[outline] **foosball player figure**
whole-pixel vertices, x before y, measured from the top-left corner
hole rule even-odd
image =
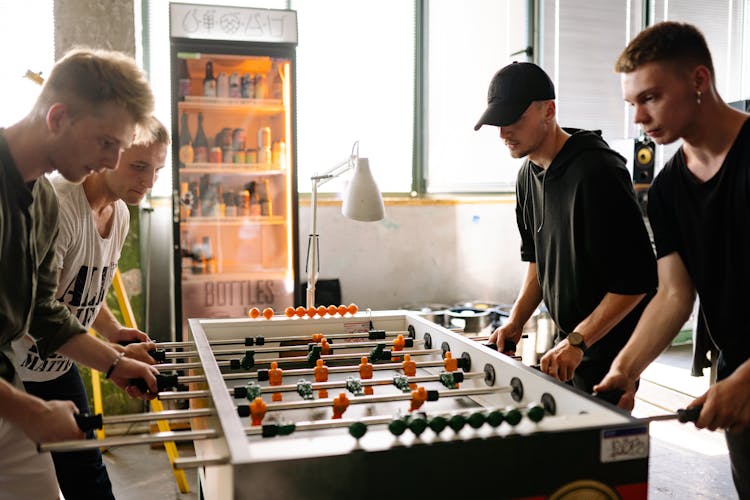
[[[321,346],[321,355],[328,355],[332,354],[332,349],[330,343],[324,338],[322,338],[320,342]]]
[[[419,386],[417,389],[412,391],[412,397],[409,412],[413,411],[418,410],[427,399],[428,395],[426,390],[423,386]]]
[[[328,368],[325,364],[323,359],[316,360],[316,365],[314,369],[314,377],[316,382],[328,382]],[[328,398],[328,393],[327,389],[320,389],[318,392],[318,398]]]
[[[412,377],[416,375],[416,363],[410,359],[410,355],[404,355],[404,360],[402,363],[402,367],[404,374],[409,377]],[[413,391],[417,387],[415,383],[411,383],[413,384],[408,384]]]
[[[373,364],[369,363],[367,357],[361,357],[361,362],[359,368],[360,378],[363,380],[372,379],[373,375]],[[364,395],[371,395],[374,393],[372,385],[364,385]]]
[[[267,410],[267,406],[261,397],[257,397],[249,404],[249,409],[251,417],[251,426],[259,426],[262,422]]]
[[[268,371],[268,378],[270,386],[278,386],[282,384],[283,370],[278,368],[278,363],[274,361],[275,362],[271,362],[270,368]],[[282,401],[282,392],[276,392],[272,394],[272,401],[277,402]]]
[[[402,334],[400,334],[394,339],[392,347],[392,352],[402,351],[405,346],[405,340]],[[396,362],[402,361],[400,356],[392,356],[391,361]]]
[[[349,406],[349,400],[345,393],[341,393],[333,399],[333,414],[332,419],[341,419],[343,414]]]
[[[313,342],[318,343],[324,338],[325,338],[323,333],[315,333],[311,335],[311,339]]]
[[[444,367],[447,372],[454,372],[458,370],[458,360],[452,356],[452,354],[450,351],[446,351],[444,358]],[[459,388],[459,384],[455,384],[455,388]]]

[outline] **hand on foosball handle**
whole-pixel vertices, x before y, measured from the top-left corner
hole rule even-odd
[[[175,388],[178,384],[177,379],[178,375],[176,374],[169,375],[161,374],[156,375],[157,387],[159,392],[169,389]],[[130,384],[133,385],[143,393],[149,392],[149,389],[144,379],[130,379]]]
[[[152,349],[147,351],[148,355],[152,357],[156,362],[166,362],[166,349],[156,349]],[[126,346],[134,343],[138,343],[141,341],[133,339],[134,340],[122,340],[116,343],[122,346]]]
[[[77,413],[74,417],[79,428],[84,432],[103,428],[103,418],[101,414],[97,414],[93,415]]]

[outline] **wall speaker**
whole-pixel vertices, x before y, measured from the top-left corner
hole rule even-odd
[[[655,143],[648,138],[644,137],[634,141],[633,170],[633,180],[635,184],[650,184],[654,176],[655,154]]]

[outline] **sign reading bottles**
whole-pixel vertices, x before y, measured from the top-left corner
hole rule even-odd
[[[285,291],[284,280],[224,280],[218,279],[194,282],[184,282],[182,286],[184,311],[200,311],[201,317],[245,317],[250,308],[255,307],[262,308],[267,307],[280,308],[291,303],[291,294]]]
[[[295,11],[286,10],[262,9],[171,3],[170,8],[170,32],[173,37],[177,37],[214,40],[286,43],[297,43],[298,39],[297,30],[297,16]]]

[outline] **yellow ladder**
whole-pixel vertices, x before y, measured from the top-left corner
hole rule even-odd
[[[137,328],[134,315],[123,283],[119,269],[116,269],[112,283],[121,312],[126,326],[130,328]],[[174,442],[164,442],[164,446],[170,462],[175,479],[181,493],[186,493],[190,492],[189,485],[183,470],[174,468],[174,463],[178,456],[178,452]],[[103,413],[102,397],[100,383],[100,373],[95,370],[91,370],[91,374],[93,391],[94,409],[95,413],[99,414]],[[154,412],[163,412],[163,406],[159,399],[154,399],[150,401],[151,410]],[[158,420],[157,425],[160,432],[170,432],[170,427],[169,422],[165,420]],[[104,437],[104,430],[97,430],[97,437],[100,439]],[[95,336],[93,329],[88,331]]]

